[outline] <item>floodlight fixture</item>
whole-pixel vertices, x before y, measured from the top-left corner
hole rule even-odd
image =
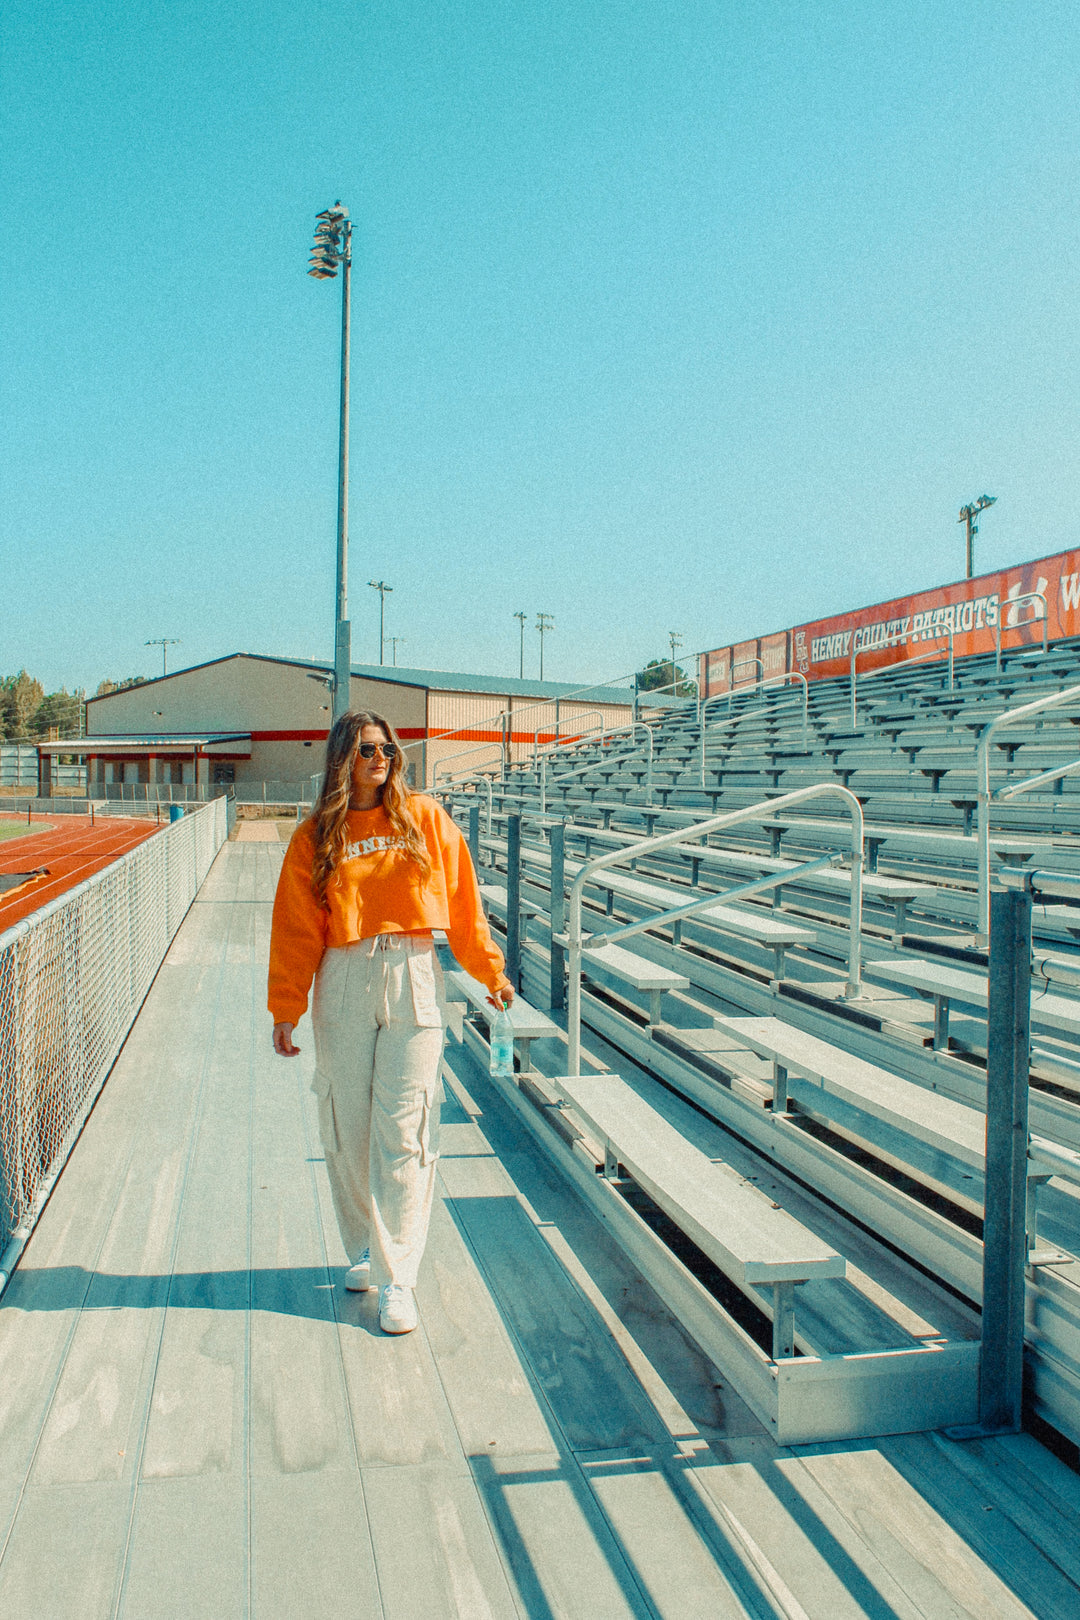
[[[333,716],[335,723],[349,708],[351,672],[351,629],[347,615],[349,384],[351,239],[352,227],[347,209],[338,201],[318,214],[308,272],[315,280],[335,279],[342,268],[342,316],[337,548],[336,605],[334,648]]]
[[[973,540],[978,531],[977,517],[980,513],[995,503],[997,498],[983,494],[974,501],[961,508],[958,521],[966,524],[966,578],[971,579],[973,575]]]

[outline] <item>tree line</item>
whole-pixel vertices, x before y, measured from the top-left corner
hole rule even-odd
[[[48,737],[51,730],[56,729],[60,737],[77,737],[82,732],[86,690],[79,687],[70,693],[63,685],[58,691],[46,693],[41,682],[22,669],[17,674],[0,677],[0,740],[19,741],[38,741]],[[102,680],[93,695],[99,697],[114,691],[142,684],[146,677],[134,676],[117,681]]]

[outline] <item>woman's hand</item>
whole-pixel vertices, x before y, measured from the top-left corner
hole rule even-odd
[[[516,996],[512,987],[508,984],[503,986],[494,994],[488,996],[487,1000],[493,1007],[508,1009]]]
[[[291,1057],[299,1054],[300,1048],[292,1042],[292,1033],[295,1026],[290,1022],[281,1022],[275,1024],[273,1031],[273,1046],[276,1053],[282,1056]]]

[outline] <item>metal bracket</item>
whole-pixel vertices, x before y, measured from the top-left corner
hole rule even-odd
[[[795,1281],[773,1284],[773,1317],[772,1360],[791,1359],[795,1355],[794,1300]]]

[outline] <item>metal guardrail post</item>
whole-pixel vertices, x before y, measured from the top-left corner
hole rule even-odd
[[[522,818],[520,814],[512,814],[508,818],[507,841],[506,973],[516,991],[520,989],[521,965],[521,828]]]
[[[552,936],[550,958],[550,1006],[552,1010],[561,1010],[565,1004],[565,953],[554,937],[564,933],[566,922],[565,866],[565,823],[561,822],[550,829],[550,927]]]
[[[1080,686],[1072,686],[1049,696],[1004,712],[982,729],[977,746],[976,761],[977,795],[977,832],[978,932],[983,940],[988,936],[990,907],[989,880],[989,815],[991,802],[989,752],[991,744],[999,730],[1037,712],[1080,698]]]
[[[1018,1432],[1021,1426],[1027,1226],[1028,1114],[1030,1018],[1031,894],[1007,889],[991,896],[988,1032],[987,1112],[982,1331],[980,1362],[979,1424],[985,1432]]]
[[[468,842],[474,870],[479,872],[480,864],[479,821],[479,804],[468,807]]]

